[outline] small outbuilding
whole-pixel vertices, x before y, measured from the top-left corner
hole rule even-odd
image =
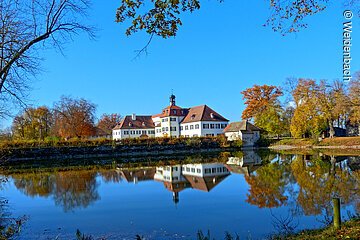
[[[254,146],[254,145],[260,138],[260,133],[261,129],[255,126],[246,120],[242,120],[244,121],[231,123],[224,129],[225,137],[226,135],[228,141],[242,140],[243,144],[243,146],[248,147]]]

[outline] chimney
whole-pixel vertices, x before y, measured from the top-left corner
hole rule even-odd
[[[132,115],[132,120],[135,121],[136,119],[136,114],[134,112]]]

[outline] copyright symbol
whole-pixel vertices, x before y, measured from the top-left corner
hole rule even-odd
[[[346,17],[344,18],[349,20],[353,18],[353,14],[350,10],[346,10],[343,12],[343,16]]]

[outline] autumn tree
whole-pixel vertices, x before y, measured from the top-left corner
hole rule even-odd
[[[349,96],[350,108],[349,113],[350,111],[349,118],[350,122],[355,125],[356,124],[360,124],[360,73],[359,71],[356,75],[356,77],[352,79],[349,85]]]
[[[100,119],[98,123],[97,122],[97,127],[105,132],[105,133],[110,134],[112,133],[112,129],[116,126],[116,124],[120,122],[121,118],[121,115],[116,113],[114,114],[103,114]]]
[[[309,79],[299,79],[296,88],[292,92],[292,94],[296,107],[291,123],[290,129],[291,133],[294,137],[299,137],[310,136],[316,137],[320,135],[321,131],[325,129],[327,125],[326,120],[322,113],[321,105],[319,101],[318,94],[320,93],[321,89],[315,80]]]
[[[51,110],[45,106],[35,108],[28,108],[24,110],[14,118],[12,125],[12,130],[14,138],[21,139],[37,139],[42,140],[47,137],[51,135],[51,129],[53,125],[53,120]]]
[[[83,24],[89,4],[89,0],[34,0],[30,1],[16,0],[2,0],[0,3],[0,113],[2,117],[10,112],[9,106],[13,102],[19,103],[24,107],[26,104],[25,100],[30,84],[31,78],[39,72],[39,65],[41,58],[41,50],[51,47],[60,48],[76,34],[83,31],[88,33],[93,37],[93,29]]]
[[[66,139],[74,137],[78,138],[92,136],[95,132],[95,114],[96,106],[92,103],[87,100],[83,99],[77,99],[63,96],[60,101],[54,104],[54,133],[58,136]]]
[[[281,106],[278,98],[283,94],[279,87],[274,86],[262,85],[264,86],[255,85],[251,88],[248,88],[241,92],[245,101],[246,107],[242,114],[242,119],[254,119],[255,124],[259,127],[262,128],[271,134],[279,134],[283,132],[283,124],[282,120],[283,110]]]
[[[122,0],[116,12],[116,21],[120,23],[128,22],[129,26],[126,30],[126,35],[130,35],[140,31],[144,31],[150,36],[147,45],[139,52],[144,52],[154,36],[159,36],[163,38],[175,37],[182,23],[181,15],[188,12],[193,12],[200,9],[202,0],[173,0],[169,1],[161,0]],[[324,11],[330,3],[336,0],[309,0],[295,1],[287,0],[283,1],[275,0],[266,1],[269,6],[269,17],[263,25],[270,26],[273,30],[282,34],[297,32],[301,29],[308,27],[305,21],[307,17],[318,13]],[[355,8],[359,6],[359,1],[347,0],[343,3],[349,7],[353,6]],[[222,3],[225,0],[217,0]]]

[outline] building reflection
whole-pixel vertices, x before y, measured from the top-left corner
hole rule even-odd
[[[258,154],[253,151],[248,151],[240,154],[238,155],[240,156],[235,156],[229,157],[227,163],[226,161],[226,165],[230,172],[237,174],[243,174],[247,176],[251,175],[255,171],[262,166],[262,160],[261,158]]]
[[[204,164],[190,164],[166,166],[156,168],[156,172],[154,176],[155,181],[163,182],[166,189],[173,193],[173,201],[178,204],[179,200],[179,193],[183,190],[189,188],[209,192],[229,175],[231,174],[228,169],[224,164],[218,163],[208,163]]]
[[[120,171],[120,172],[122,179],[128,182],[132,182],[135,184],[139,182],[140,181],[144,181],[153,180],[154,178],[155,173],[156,169],[154,168],[144,168],[140,169],[124,169]]]

